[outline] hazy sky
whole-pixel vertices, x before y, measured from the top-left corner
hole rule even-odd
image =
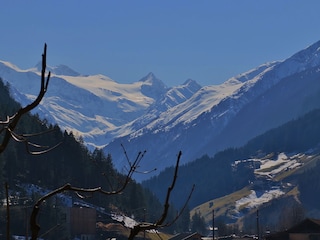
[[[48,43],[48,65],[64,64],[83,74],[104,74],[119,82],[134,82],[152,72],[169,86],[178,85],[191,78],[203,85],[219,84],[229,78],[266,62],[284,59],[320,39],[320,0],[219,0],[130,0],[125,1],[117,0],[86,0],[24,1],[0,1],[0,59],[11,62],[23,69],[32,67],[40,61],[44,43]]]

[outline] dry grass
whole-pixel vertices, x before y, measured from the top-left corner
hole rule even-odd
[[[302,158],[301,157],[300,162],[304,164],[303,165],[301,168],[297,168],[286,171],[283,172],[278,175],[273,179],[276,181],[281,181],[286,178],[292,175],[297,173],[298,174],[302,172],[308,170],[306,169],[314,167],[316,163],[317,163],[320,158],[320,156],[306,156]]]
[[[235,202],[240,199],[247,196],[251,193],[251,186],[248,186],[240,190],[228,195],[221,197],[222,198],[213,199],[198,206],[191,210],[190,215],[191,219],[195,213],[199,213],[205,220],[206,222],[210,222],[212,219],[212,215],[213,209],[215,217],[217,217],[231,214],[236,213],[236,209],[238,211],[244,210],[248,205],[244,204],[235,209]],[[320,159],[320,155],[310,156],[301,156],[297,157],[298,162],[302,163],[303,166],[292,169],[287,169],[277,174],[272,180],[276,182],[284,180],[292,175],[301,173],[315,166]],[[298,200],[299,198],[299,191],[298,187],[294,187],[286,191],[290,191],[285,194],[288,196],[292,196]],[[277,165],[266,169],[261,170],[261,172],[268,172],[272,170],[276,169],[281,165]],[[264,158],[269,159],[275,156],[273,154],[269,154]]]
[[[202,204],[191,210],[190,215],[191,219],[196,212],[201,214],[202,218],[203,216],[206,222],[210,221],[212,218],[212,212],[214,209],[215,216],[218,217],[218,216],[226,214],[226,212],[231,210],[234,209],[236,201],[244,197],[249,195],[251,193],[250,189],[247,187],[233,193],[220,198],[214,199]]]

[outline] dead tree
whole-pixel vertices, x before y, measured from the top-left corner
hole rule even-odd
[[[34,155],[43,154],[57,147],[60,143],[52,147],[43,146],[39,144],[32,143],[29,139],[30,137],[45,133],[27,134],[19,134],[15,132],[15,130],[22,116],[33,110],[39,105],[47,90],[50,78],[50,72],[46,76],[46,55],[47,45],[45,44],[42,56],[41,85],[39,93],[35,100],[27,106],[20,108],[17,112],[10,116],[7,116],[6,120],[0,120],[0,134],[4,135],[0,143],[0,155],[6,148],[10,140],[11,139],[25,144],[27,152]],[[133,173],[137,172],[139,164],[145,153],[139,153],[134,162],[130,162],[125,152],[129,165],[128,171],[124,181],[116,188],[109,191],[105,190],[101,187],[91,188],[85,189],[87,188],[75,187],[68,183],[63,186],[52,191],[38,199],[34,206],[30,217],[31,239],[36,240],[40,231],[40,227],[36,220],[42,203],[46,200],[60,193],[67,191],[75,192],[78,197],[85,198],[85,194],[100,193],[104,195],[113,195],[120,194],[126,187],[131,180]],[[154,223],[139,223],[132,229],[129,238],[132,239],[140,232],[153,229],[157,229],[169,226],[178,218],[187,204],[193,191],[194,187],[193,187],[186,203],[182,210],[171,223],[164,223],[167,217],[169,208],[169,202],[172,190],[174,189],[181,156],[181,150],[178,155],[172,182],[168,189],[164,205],[164,208],[161,217]],[[38,151],[32,151],[31,148],[42,149]],[[9,214],[7,224],[9,229]],[[9,240],[9,231],[6,233]]]
[[[50,78],[50,71],[46,78],[46,54],[47,46],[45,43],[44,47],[44,51],[42,55],[41,85],[39,93],[35,100],[25,107],[21,107],[18,111],[11,116],[7,116],[5,120],[0,121],[0,134],[4,135],[0,143],[0,154],[5,150],[10,140],[11,139],[25,144],[27,152],[35,155],[45,153],[51,150],[59,145],[60,143],[53,147],[43,146],[38,144],[32,143],[29,139],[30,137],[39,135],[44,133],[23,134],[19,134],[15,132],[15,130],[22,116],[26,114],[36,108],[40,103],[44,96],[47,91],[48,86]],[[42,150],[32,151],[31,148],[41,149]]]
[[[143,153],[139,152],[134,162],[131,163],[128,158],[129,168],[128,172],[125,179],[119,187],[110,191],[105,191],[102,187],[90,188],[83,188],[75,187],[70,184],[66,184],[60,188],[58,188],[52,191],[38,199],[33,208],[30,219],[31,236],[31,240],[36,240],[38,237],[40,229],[40,226],[37,222],[37,217],[42,203],[48,199],[60,193],[68,191],[76,193],[77,197],[83,198],[87,197],[83,194],[90,194],[99,193],[107,196],[119,194],[124,190],[132,179],[132,175],[136,172],[140,162],[143,157],[145,152]],[[135,226],[131,230],[130,235],[128,239],[133,239],[139,232],[156,229],[167,227],[174,223],[180,216],[183,210],[185,209],[194,189],[194,185],[185,204],[180,212],[172,222],[164,223],[167,217],[170,204],[169,203],[171,195],[172,190],[174,189],[178,171],[180,159],[182,154],[180,150],[177,159],[175,169],[172,182],[168,189],[164,205],[164,208],[161,217],[154,223],[140,223]]]
[[[28,140],[30,137],[39,135],[45,133],[23,134],[19,134],[15,132],[17,126],[22,117],[37,107],[40,103],[44,96],[47,91],[48,86],[50,78],[50,71],[46,78],[46,54],[47,46],[45,43],[44,47],[44,51],[42,55],[41,85],[40,90],[35,100],[26,106],[21,108],[11,116],[7,116],[5,120],[0,120],[0,135],[4,135],[0,141],[0,154],[4,152],[9,143],[10,139],[12,139],[18,142],[24,143],[26,147],[26,151],[31,154],[36,155],[48,152],[56,147],[62,143],[59,143],[51,148],[47,146],[36,144]],[[7,239],[11,238],[10,237],[10,219],[9,212],[8,189],[7,182],[5,185],[6,189],[7,201]],[[35,151],[31,150],[31,148],[36,149],[42,149]]]
[[[133,240],[135,236],[137,236],[139,232],[141,232],[151,230],[156,230],[158,229],[167,227],[171,225],[179,218],[183,211],[185,209],[194,189],[194,186],[193,186],[189,195],[183,207],[177,216],[173,220],[173,221],[165,223],[168,213],[170,204],[169,203],[172,191],[174,189],[177,177],[180,159],[182,154],[181,150],[177,157],[173,178],[170,186],[168,187],[166,196],[165,200],[162,214],[158,220],[156,222],[152,223],[143,222],[139,223],[132,228],[128,239]]]
[[[60,193],[69,191],[70,192],[74,192],[80,198],[86,198],[86,194],[90,194],[90,196],[95,193],[99,193],[108,196],[114,195],[121,194],[130,182],[132,178],[132,176],[136,171],[139,165],[139,164],[143,157],[145,152],[139,152],[136,158],[133,162],[128,161],[129,165],[129,169],[124,179],[121,184],[115,188],[112,188],[109,192],[108,190],[104,190],[101,186],[93,188],[87,188],[75,187],[68,183],[63,186],[52,191],[38,199],[36,203],[34,204],[32,212],[30,218],[31,240],[35,240],[39,237],[40,226],[37,222],[37,216],[39,212],[41,206],[43,202],[52,197]]]

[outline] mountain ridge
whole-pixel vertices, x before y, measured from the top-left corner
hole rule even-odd
[[[128,154],[133,157],[141,150],[145,149],[152,154],[146,154],[141,168],[152,169],[157,166],[160,170],[174,163],[174,157],[179,150],[183,150],[185,157],[183,163],[189,162],[206,153],[212,155],[223,148],[235,146],[241,144],[260,132],[251,130],[251,134],[244,133],[236,138],[228,129],[241,130],[241,116],[252,104],[250,115],[262,107],[258,100],[263,94],[275,92],[279,82],[284,82],[288,79],[302,78],[307,75],[308,69],[314,69],[312,75],[317,76],[317,69],[320,65],[320,41],[296,53],[284,60],[267,63],[231,78],[219,85],[201,86],[193,80],[187,80],[180,86],[169,88],[151,72],[139,80],[129,84],[120,84],[106,76],[101,75],[83,76],[69,76],[53,74],[47,95],[39,107],[39,115],[46,118],[51,122],[58,123],[61,127],[73,132],[77,136],[82,136],[85,144],[92,150],[96,147],[104,147],[104,151],[113,155],[116,168],[120,169],[127,160],[122,151],[121,145],[125,146]],[[31,70],[20,70],[15,66],[0,61],[0,76],[26,97],[19,96],[22,100],[32,99],[38,90],[39,78],[38,73]],[[280,105],[269,97],[269,108]],[[308,89],[299,101],[307,101],[308,92],[313,89]],[[269,123],[265,123],[264,130],[276,126]],[[288,104],[285,111],[289,111],[295,106]],[[317,89],[317,82],[314,76],[312,85]],[[289,114],[283,121],[289,120],[294,116]],[[287,87],[286,91],[297,91],[292,87]],[[300,83],[292,81],[289,85]],[[295,115],[302,114],[303,110]]]
[[[241,136],[241,140],[234,145],[237,139],[233,139],[233,132],[228,132],[221,143],[221,135],[228,130],[229,123],[249,104],[253,102],[267,91],[271,92],[276,89],[278,83],[284,81],[292,75],[293,80],[299,72],[302,74],[298,77],[303,79],[306,69],[315,68],[314,75],[320,64],[319,51],[320,41],[314,44],[284,60],[263,65],[255,69],[228,80],[222,84],[217,86],[205,86],[200,89],[188,100],[168,110],[143,128],[139,130],[127,137],[116,139],[106,147],[106,151],[115,154],[116,158],[120,160],[118,164],[120,165],[124,163],[123,153],[116,150],[121,143],[128,147],[127,152],[132,154],[136,151],[137,146],[141,146],[150,151],[153,155],[146,160],[146,167],[151,169],[155,166],[161,165],[168,166],[172,160],[172,156],[175,156],[177,149],[182,150],[186,158],[185,162],[190,161],[206,153],[212,155],[216,152],[225,148],[242,145],[253,136],[244,132],[244,136]],[[201,109],[198,114],[192,113],[191,115],[190,108],[194,110],[198,107]],[[241,130],[241,121],[237,121],[240,123],[233,128],[234,131]],[[278,103],[269,99],[272,103],[269,108],[277,107]],[[292,119],[293,115],[289,114],[283,121],[288,121]],[[276,125],[268,124],[264,128],[265,131]],[[314,86],[318,88],[319,84],[313,77]],[[295,105],[291,105],[286,111],[294,110]],[[221,89],[225,86],[228,91],[219,91],[219,86]],[[253,109],[258,111],[258,106],[254,106]],[[300,109],[301,111],[298,115],[306,112]],[[290,84],[299,84],[299,81]],[[291,91],[289,86],[286,91]],[[300,98],[301,102],[306,100]],[[305,92],[304,97],[308,97]],[[200,106],[205,104],[205,108]],[[309,91],[313,91],[312,87]]]
[[[289,199],[304,208],[307,217],[319,217],[318,205],[316,199],[320,194],[319,181],[315,181],[320,165],[320,142],[319,138],[320,128],[320,107],[295,119],[251,139],[243,146],[236,148],[231,148],[218,152],[213,157],[203,156],[192,162],[187,163],[179,168],[179,176],[172,200],[173,204],[179,206],[183,205],[183,197],[195,183],[196,188],[189,203],[192,209],[191,214],[198,212],[209,224],[212,220],[212,212],[214,208],[216,219],[228,223],[243,223],[252,219],[257,209],[264,214],[263,225],[269,225],[278,221],[283,212],[274,210],[281,208],[283,203],[288,204]],[[159,175],[142,182],[143,185],[151,190],[161,199],[166,191],[167,178],[175,170],[171,167],[162,171]],[[306,179],[313,180],[309,183]]]
[[[165,92],[175,88],[169,88],[151,72],[143,78],[130,84],[120,84],[106,76],[100,75],[85,76],[81,75],[74,76],[74,74],[64,75],[58,75],[53,72],[48,91],[36,112],[43,118],[45,118],[51,123],[58,123],[62,128],[72,132],[77,136],[82,137],[86,145],[92,150],[97,147],[101,147],[107,144],[116,136],[125,134],[131,129],[125,126],[125,125],[149,111],[149,107],[165,95]],[[0,61],[0,75],[4,81],[10,83],[14,96],[18,97],[22,105],[28,104],[38,92],[40,81],[40,74],[36,67],[31,69],[23,70],[8,62]],[[176,104],[182,100],[174,101],[170,104]],[[57,69],[54,67],[48,67],[48,70]],[[186,99],[189,97],[184,97],[181,99]],[[120,126],[124,126],[122,131]]]

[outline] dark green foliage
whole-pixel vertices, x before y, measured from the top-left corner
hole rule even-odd
[[[8,182],[10,190],[21,190],[18,186],[22,183],[26,183],[35,184],[46,189],[55,189],[67,183],[75,187],[92,188],[101,186],[105,190],[111,191],[115,190],[125,182],[125,175],[118,173],[113,167],[111,155],[105,156],[103,152],[97,149],[91,154],[81,142],[77,141],[72,133],[62,132],[58,126],[48,124],[46,120],[41,120],[35,115],[27,114],[22,117],[16,129],[17,134],[48,132],[31,138],[31,142],[47,146],[53,146],[62,141],[61,145],[48,153],[36,156],[28,154],[24,144],[16,142],[11,139],[6,149],[0,156],[0,186],[4,186],[4,182]],[[134,181],[131,181],[121,195],[108,196],[100,194],[96,194],[91,198],[86,199],[86,201],[100,206],[106,209],[116,207],[120,210],[131,215],[137,215],[137,209],[142,209],[142,215],[138,216],[139,220],[143,220],[144,216],[148,221],[153,221],[161,216],[162,210],[162,206],[156,197],[149,191],[142,188],[142,186]],[[8,86],[5,86],[0,79],[0,119],[4,120],[7,115],[11,115],[17,111],[21,106],[9,96]],[[55,200],[52,199],[46,202],[41,210],[39,222],[42,226],[41,230],[45,231],[56,225],[58,208],[51,207],[56,204],[50,202]],[[35,194],[32,201],[34,202],[16,206],[19,217],[15,218],[12,214],[11,222],[12,232],[25,232],[26,217],[25,214],[27,210],[22,210],[31,205],[42,196]],[[5,215],[1,211],[0,226],[0,232],[4,232],[5,224]],[[0,187],[0,198],[4,199],[4,188]],[[76,200],[78,199],[75,193],[65,193],[71,196]]]
[[[207,235],[207,232],[206,225],[205,221],[203,217],[201,217],[200,213],[197,213],[197,212],[192,216],[191,223],[191,231],[194,232],[198,232],[198,233],[203,235]]]
[[[303,203],[307,206],[308,206],[308,210],[309,210],[313,208],[317,209],[319,208],[320,190],[320,173],[319,175],[320,169],[320,164],[319,161],[315,167],[304,172],[297,176],[298,184],[299,185],[300,197]]]
[[[190,225],[190,209],[187,207],[186,207],[177,221],[177,231],[180,232],[187,232],[191,229],[189,229]]]
[[[299,118],[300,119],[293,120],[277,128],[273,129],[269,131],[264,134],[257,137],[248,142],[243,148],[253,151],[261,150],[264,152],[278,152],[282,151],[289,152],[304,152],[308,150],[317,146],[320,142],[320,109],[316,109]]]
[[[248,181],[254,179],[254,175],[252,170],[248,164],[244,164],[237,166],[242,171],[235,171],[231,164],[232,161],[237,160],[237,151],[233,149],[229,149],[216,155],[213,159],[206,155],[179,168],[178,178],[176,183],[176,187],[173,192],[173,201],[176,206],[182,206],[187,198],[193,184],[195,184],[195,189],[190,201],[190,206],[194,207],[199,204],[224,195],[239,189],[248,184]],[[159,198],[163,197],[166,190],[164,186],[168,186],[170,180],[173,172],[173,168],[168,168],[157,176],[150,179],[150,180],[143,182],[144,186],[151,189]]]
[[[319,147],[320,139],[320,110],[318,109],[312,111],[300,118],[289,122],[277,128],[271,130],[253,139],[241,148],[231,148],[217,153],[213,158],[206,155],[192,162],[180,167],[178,177],[177,186],[174,191],[173,200],[174,204],[181,206],[191,186],[195,184],[196,188],[190,202],[190,206],[193,207],[202,203],[228,194],[240,189],[255,179],[253,168],[250,163],[242,163],[235,168],[232,165],[233,161],[246,159],[268,153],[287,152],[291,153],[298,152],[304,152]],[[165,190],[163,183],[167,183],[172,175],[173,168],[167,168],[157,176],[143,182],[143,185],[153,190],[158,197],[164,196]],[[316,178],[313,183],[318,185]],[[308,181],[304,182],[307,186]],[[317,186],[312,189],[317,189]],[[320,196],[320,192],[317,196]]]
[[[9,85],[4,85],[4,84],[1,78],[0,79],[0,118],[1,120],[5,120],[7,115],[10,115],[14,113],[16,109],[18,109],[20,105],[12,100],[9,93]]]

